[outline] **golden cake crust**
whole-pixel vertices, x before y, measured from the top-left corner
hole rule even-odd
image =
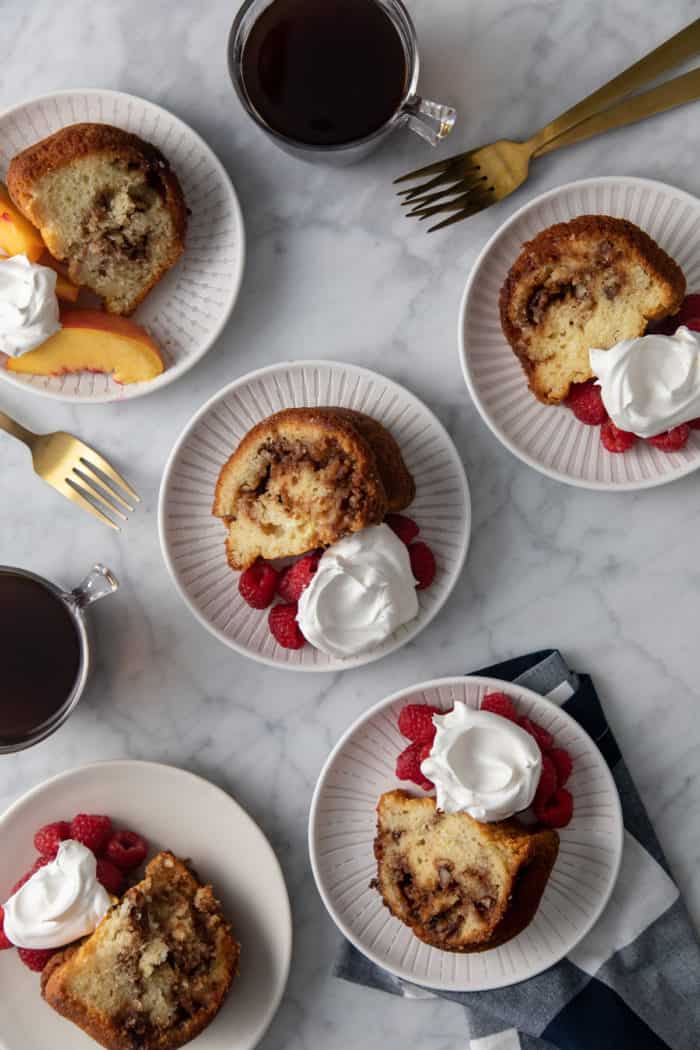
[[[374,452],[378,468],[387,496],[387,511],[392,512],[399,512],[407,508],[413,501],[416,491],[415,482],[405,463],[399,444],[389,430],[371,416],[353,409],[335,407],[324,410],[348,420],[366,440]]]
[[[146,167],[165,181],[178,234],[183,239],[186,230],[187,212],[179,183],[166,158],[154,145],[118,127],[100,123],[77,123],[63,128],[21,151],[10,162],[7,178],[8,190],[15,204],[22,210],[32,208],[34,184],[46,174],[72,162],[78,158],[104,152],[123,157]],[[24,213],[33,222],[31,214]]]
[[[437,810],[434,798],[412,796],[401,789],[382,794],[377,805],[378,821],[374,849],[377,866],[376,886],[387,908],[424,942],[442,950],[465,953],[488,950],[513,938],[532,921],[558,853],[559,835],[551,829],[527,828],[514,821],[479,823],[465,813],[445,814]]]
[[[213,514],[225,520],[229,529],[226,545],[228,562],[235,571],[245,569],[258,558],[270,559],[295,555],[330,544],[346,535],[382,521],[387,511],[387,496],[373,449],[352,422],[325,408],[290,408],[270,416],[251,429],[222,468],[215,487]]]
[[[593,377],[588,360],[588,350],[593,346],[607,349],[623,338],[633,338],[644,333],[648,321],[672,315],[680,309],[686,290],[685,276],[671,257],[643,230],[626,220],[603,215],[583,215],[545,229],[523,246],[501,289],[499,303],[502,328],[506,339],[521,363],[533,394],[544,403],[558,403],[567,397],[571,383],[582,383]]]
[[[63,128],[19,153],[10,162],[7,178],[7,187],[13,201],[25,217],[38,227],[51,254],[56,258],[66,262],[71,279],[104,296],[106,310],[118,313],[131,313],[182,254],[187,223],[187,209],[179,182],[168,161],[155,146],[124,130],[107,124],[79,123]],[[141,275],[136,289],[130,289],[122,301],[118,295],[105,294],[104,289],[93,282],[76,258],[76,243],[68,244],[65,235],[65,215],[49,191],[58,174],[72,167],[89,163],[95,179],[99,181],[98,164],[113,162],[121,163],[131,174],[138,173],[145,184],[156,190],[170,219],[171,229],[159,234],[158,255],[151,268]],[[80,203],[87,213],[92,204],[88,199]]]
[[[186,863],[165,850],[150,861],[143,880],[124,895],[89,937],[51,957],[41,976],[42,997],[61,1015],[76,1024],[107,1050],[177,1050],[206,1028],[221,1007],[237,971],[240,950],[210,886],[202,886]],[[166,1023],[160,1015],[166,995],[171,995]]]

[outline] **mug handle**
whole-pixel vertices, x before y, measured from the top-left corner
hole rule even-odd
[[[404,104],[403,109],[408,118],[407,123],[409,128],[434,147],[451,133],[456,121],[457,111],[452,107],[413,95]]]
[[[115,592],[120,584],[110,569],[99,563],[94,565],[92,569],[85,577],[71,592],[69,596],[74,602],[79,610],[83,610],[96,601]]]

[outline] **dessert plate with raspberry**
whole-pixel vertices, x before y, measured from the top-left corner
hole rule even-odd
[[[98,1042],[117,1048],[135,1046],[133,1030],[139,1030],[138,1046],[182,1046],[196,1035],[201,1050],[252,1050],[264,1034],[284,993],[291,957],[292,931],[289,901],[278,860],[263,833],[228,793],[185,770],[155,763],[123,760],[91,764],[55,776],[24,795],[0,817],[0,904],[5,904],[0,923],[0,1050],[88,1050]],[[196,991],[186,1004],[178,999],[184,973]],[[141,980],[141,1007],[135,1007],[129,982]],[[114,1000],[100,993],[106,982],[94,979],[95,972],[106,974]],[[116,937],[124,953],[116,963],[111,944]],[[161,990],[158,1011],[152,1010],[156,983]],[[142,909],[141,922],[133,923],[133,909]],[[77,950],[71,947],[83,936],[87,938]]]
[[[661,392],[674,411],[651,415],[659,427],[622,427],[637,397],[658,412],[661,403],[648,373],[641,374],[639,349],[648,357],[648,336],[653,333],[671,336],[683,325],[700,331],[700,209],[699,199],[669,185],[636,177],[610,176],[574,182],[545,193],[521,208],[488,241],[473,267],[463,295],[459,321],[460,357],[467,386],[485,423],[510,452],[545,475],[576,486],[607,491],[645,489],[677,479],[700,467],[700,422],[695,411],[678,414],[676,403],[692,390],[699,394],[692,364],[684,378],[674,377]],[[606,351],[615,357],[614,376],[592,370],[593,350],[604,359]],[[667,344],[672,356],[688,354],[693,335]]]
[[[207,629],[228,646],[263,663],[304,671],[340,670],[377,660],[411,640],[440,610],[456,582],[465,559],[470,533],[470,497],[463,466],[451,439],[431,411],[411,393],[382,375],[350,364],[308,361],[270,366],[243,377],[215,395],[187,425],[166,466],[159,499],[159,532],[165,561],[188,608]]]
[[[309,817],[309,848],[316,885],[333,920],[350,942],[377,965],[417,985],[448,991],[475,991],[502,987],[530,978],[563,958],[591,929],[607,903],[619,871],[623,839],[622,813],[614,780],[598,748],[577,722],[551,701],[523,687],[478,675],[434,680],[394,694],[373,707],[352,725],[330,754],[316,786]],[[467,787],[471,778],[480,785],[477,792]]]

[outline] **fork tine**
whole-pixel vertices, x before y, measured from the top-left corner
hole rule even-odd
[[[466,163],[472,163],[474,155],[481,147],[476,148],[478,149],[467,151],[454,157],[444,159],[402,175],[393,180],[395,185],[397,184],[427,175],[455,169]]]
[[[109,498],[118,502],[130,512],[135,510],[134,506],[124,499],[113,483],[107,480],[105,476],[95,468],[85,459],[80,459],[86,471],[90,471],[89,475],[84,473],[77,465],[73,468],[76,473],[85,478],[86,482],[91,482],[100,487]]]
[[[112,467],[110,463],[94,450],[88,449],[92,460],[88,460],[85,456],[81,456],[81,462],[95,473],[95,468],[100,471],[108,478],[115,482],[133,499],[137,502],[141,502],[141,498],[137,493],[116,470]]]
[[[398,191],[398,195],[405,197],[402,203],[409,203],[417,196],[438,186],[448,183],[459,183],[462,177],[465,177],[469,171],[478,169],[470,169],[467,171],[447,171],[426,182],[407,190]]]
[[[489,194],[488,190],[480,190],[474,191],[470,190],[453,198],[431,206],[426,206],[418,208],[411,212],[407,213],[409,217],[416,217],[422,220],[442,211],[456,211],[469,206],[478,202]]]
[[[394,184],[398,184],[413,179],[445,170],[446,166],[451,161],[445,160],[441,160],[398,177],[393,180]]]
[[[472,192],[479,188],[480,183],[486,181],[485,175],[469,180],[461,180],[449,188],[444,188],[432,194],[427,194],[419,198],[414,198],[409,201],[401,202],[413,205],[414,210],[406,214],[411,215],[417,214],[415,209],[420,209],[442,198],[443,199],[451,194]]]
[[[126,521],[127,517],[120,509],[112,504],[107,497],[94,486],[86,474],[78,468],[74,466],[72,474],[80,479],[81,484],[74,482],[81,490],[86,490],[89,495],[113,514]],[[71,479],[65,479],[70,482]]]
[[[60,490],[64,496],[88,511],[117,532],[121,531],[120,526],[113,521],[84,497],[79,489],[69,478],[65,479],[66,488],[61,487]]]
[[[494,198],[475,207],[467,207],[462,210],[429,228],[427,232],[429,233],[456,223],[472,216],[489,207],[497,201]]]

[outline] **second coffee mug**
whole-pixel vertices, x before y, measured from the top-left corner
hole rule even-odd
[[[229,69],[234,86],[246,111],[283,149],[303,159],[345,164],[363,158],[399,126],[406,125],[433,145],[451,132],[457,112],[451,107],[424,99],[416,94],[419,72],[419,57],[415,27],[401,0],[245,0],[235,19],[229,39]]]
[[[90,645],[84,610],[95,601],[115,591],[119,585],[112,572],[98,563],[76,588],[67,592],[40,576],[26,570],[0,565],[0,636],[3,640],[3,652],[0,664],[0,754],[19,751],[43,740],[63,724],[78,702],[86,684],[90,667]]]

